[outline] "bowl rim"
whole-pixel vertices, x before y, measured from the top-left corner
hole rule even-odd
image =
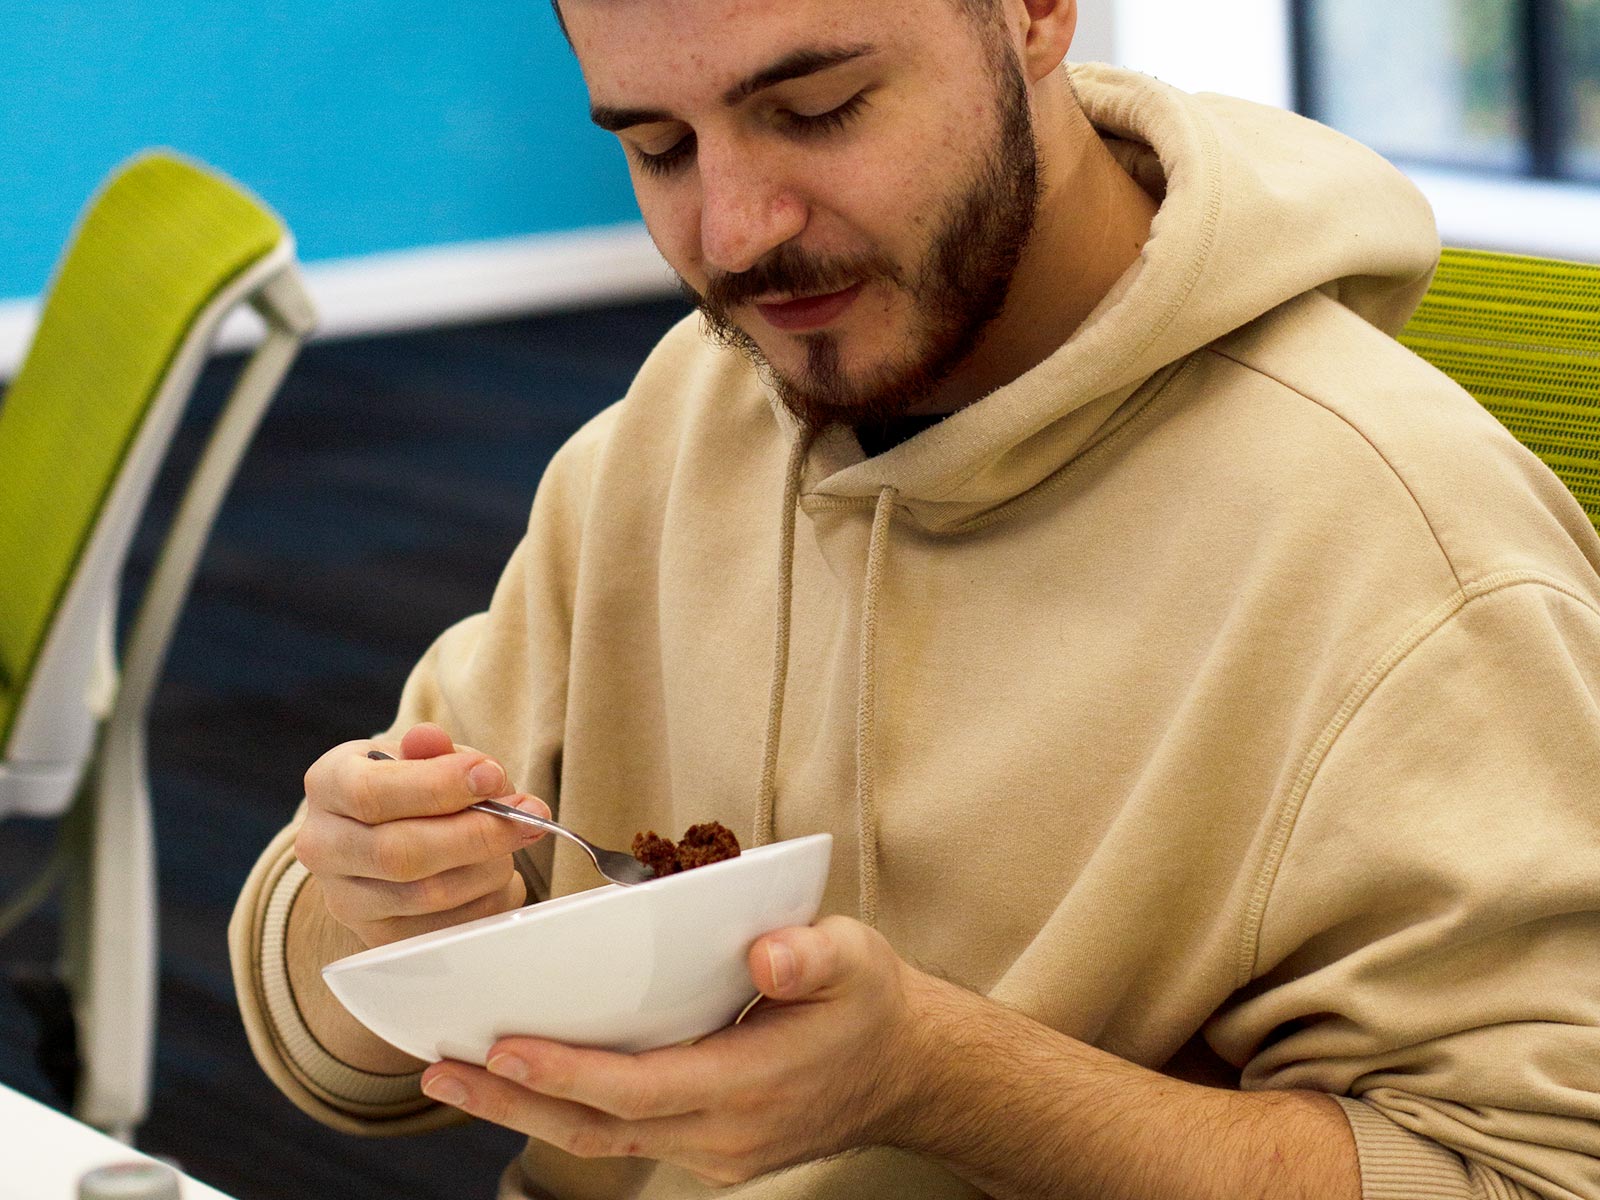
[[[646,896],[683,886],[684,878],[709,877],[711,873],[738,870],[741,863],[796,853],[824,842],[832,844],[833,834],[822,831],[754,846],[734,857],[626,887],[616,884],[607,884],[534,903],[379,946],[367,948],[324,965],[319,972],[324,979],[372,964],[409,956],[436,947],[493,934],[501,929],[557,917],[560,913],[611,901],[613,897]]]

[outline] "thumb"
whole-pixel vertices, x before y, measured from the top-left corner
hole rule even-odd
[[[442,756],[453,752],[455,747],[449,735],[440,726],[430,723],[421,723],[410,728],[401,739],[401,758],[409,760],[424,759]]]
[[[855,939],[844,936],[848,922],[831,918],[816,926],[783,929],[758,939],[749,952],[749,966],[752,979],[759,991],[770,999],[791,1002],[809,999],[842,986],[860,967]]]

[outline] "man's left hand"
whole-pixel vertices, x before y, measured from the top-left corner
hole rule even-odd
[[[765,998],[742,1022],[697,1043],[628,1055],[521,1037],[502,1038],[489,1050],[487,1071],[451,1060],[433,1065],[423,1074],[424,1091],[435,1099],[582,1157],[643,1157],[673,1163],[715,1186],[742,1182],[771,1170],[861,1146],[899,1142],[914,1105],[918,1032],[915,997],[930,980],[903,962],[879,933],[848,918],[830,917],[811,927],[782,930],[759,939],[748,954],[752,981]]]

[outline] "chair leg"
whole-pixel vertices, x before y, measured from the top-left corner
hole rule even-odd
[[[84,806],[77,880],[68,897],[66,978],[72,995],[81,1068],[73,1113],[81,1120],[127,1142],[148,1110],[154,1047],[157,964],[155,860],[142,737],[112,722],[80,803]]]
[[[254,299],[268,323],[267,335],[243,367],[175,515],[127,639],[121,683],[94,765],[88,793],[84,885],[71,932],[67,979],[73,994],[81,1068],[75,1115],[127,1141],[148,1109],[153,1058],[157,974],[155,854],[144,739],[145,720],[164,657],[211,525],[251,437],[294,357],[314,315],[295,274],[286,268]]]

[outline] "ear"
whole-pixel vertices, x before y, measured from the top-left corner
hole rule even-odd
[[[1075,36],[1078,16],[1078,0],[1022,0],[1022,7],[1027,15],[1021,52],[1021,62],[1030,82],[1036,82],[1054,71],[1065,59]]]

